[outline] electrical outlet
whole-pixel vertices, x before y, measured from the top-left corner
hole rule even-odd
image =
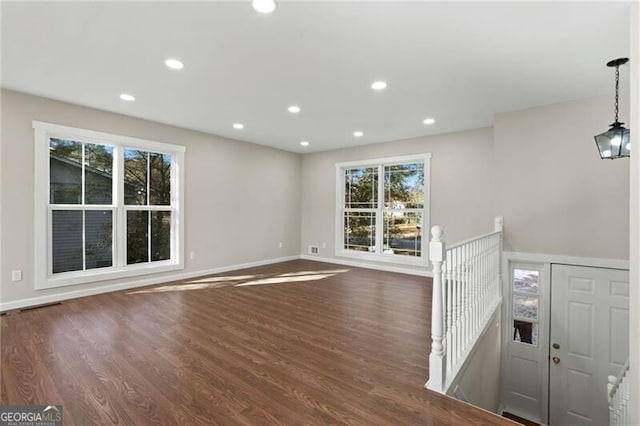
[[[22,270],[13,270],[11,274],[12,280],[13,281],[21,281],[22,279]]]
[[[196,254],[195,256],[195,251],[191,251],[189,255],[190,260],[195,260]]]
[[[281,242],[280,241],[278,247],[281,248],[283,247],[283,243]]]
[[[326,242],[323,242],[322,244],[322,248],[325,249],[326,249]]]

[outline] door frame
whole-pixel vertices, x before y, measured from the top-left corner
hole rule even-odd
[[[561,264],[575,266],[629,270],[630,264],[629,260],[608,259],[519,252],[512,252],[504,251],[503,255],[502,268],[502,293],[503,297],[502,328],[503,344],[501,350],[501,377],[501,404],[500,413],[508,411],[519,416],[518,410],[505,404],[508,400],[507,389],[507,379],[510,369],[508,344],[512,331],[510,320],[511,301],[510,297],[511,281],[510,273],[513,266],[524,267],[528,264],[539,268],[547,281],[539,291],[539,345],[541,352],[539,359],[543,376],[540,383],[541,411],[537,420],[543,425],[547,425],[549,421],[549,371],[550,349],[549,344],[551,311],[551,264]],[[543,350],[543,343],[546,348],[546,354]]]

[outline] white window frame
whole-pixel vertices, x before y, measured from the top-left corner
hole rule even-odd
[[[429,262],[428,244],[430,224],[430,167],[431,153],[422,154],[336,163],[336,184],[335,251],[335,255],[339,257],[345,257],[367,261],[371,261],[420,266],[428,266]],[[425,181],[424,190],[424,205],[422,209],[410,209],[411,212],[422,212],[423,222],[421,244],[421,256],[419,257],[383,253],[383,215],[385,211],[391,211],[395,209],[384,209],[384,166],[407,163],[422,162],[424,166],[424,177]],[[378,201],[376,211],[376,252],[363,252],[344,249],[344,201],[345,193],[344,172],[346,168],[377,167],[379,175],[378,186]]]
[[[184,269],[184,159],[186,148],[182,146],[42,122],[32,121],[35,134],[34,213],[34,286],[37,290],[158,273]],[[50,169],[49,150],[50,138],[70,139],[78,142],[112,146],[114,158],[113,174],[115,182],[111,206],[100,205],[96,206],[54,205],[49,204],[49,183]],[[52,239],[51,218],[53,209],[76,210],[113,210],[113,235],[112,243],[113,265],[108,267],[52,274]],[[171,182],[171,206],[124,206],[124,184],[123,177],[124,151],[128,148],[172,155]],[[126,265],[126,211],[139,208],[143,210],[171,210],[171,249],[172,259],[157,261]]]

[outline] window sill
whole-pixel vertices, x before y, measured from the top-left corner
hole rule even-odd
[[[35,285],[35,290],[41,290],[88,283],[147,275],[185,269],[182,264],[168,261],[163,262],[154,262],[154,264],[142,264],[132,265],[122,268],[102,268],[88,271],[63,273],[48,277],[42,280],[36,280]]]
[[[402,265],[406,265],[426,267],[428,266],[428,259],[423,257],[413,257],[390,254],[380,254],[364,252],[341,250],[337,250],[335,254],[337,257],[341,257],[362,260],[366,261]]]

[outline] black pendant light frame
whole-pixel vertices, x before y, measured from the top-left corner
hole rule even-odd
[[[615,121],[610,126],[609,130],[601,134],[595,136],[595,139],[599,153],[602,159],[613,159],[630,157],[630,130],[625,128],[622,123],[618,121],[619,97],[619,67],[627,63],[630,59],[626,58],[619,58],[609,61],[606,65],[609,67],[615,67]]]

